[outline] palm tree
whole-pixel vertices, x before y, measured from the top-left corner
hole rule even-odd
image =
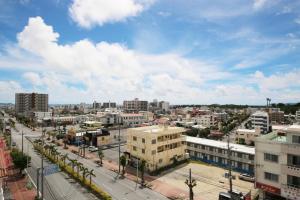
[[[145,169],[146,165],[146,161],[144,160],[143,159],[140,163],[139,168],[141,172],[141,186],[144,186],[145,181],[144,178]]]
[[[104,153],[103,153],[102,149],[98,149],[98,156],[100,160],[100,164],[102,167],[103,162],[102,162],[104,157]]]
[[[85,183],[85,179],[88,175],[89,171],[89,169],[83,166],[82,165],[81,169],[83,177],[83,183]]]
[[[92,176],[95,177],[97,176],[94,174],[94,170],[92,169],[93,170],[89,171],[90,180],[89,181],[91,186],[92,180]]]
[[[61,160],[63,161],[64,167],[66,164],[66,159],[68,159],[68,153],[64,154],[61,158]]]
[[[77,166],[77,177],[79,177],[79,173],[82,169],[83,164],[79,162],[77,162],[76,166],[77,164],[76,168]]]
[[[120,163],[122,167],[122,175],[123,177],[125,173],[125,169],[127,162],[126,157],[127,156],[123,155],[120,157]]]
[[[77,160],[75,159],[69,159],[70,163],[72,167],[72,172],[74,172],[75,165],[77,165]]]

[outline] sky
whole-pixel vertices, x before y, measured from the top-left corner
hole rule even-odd
[[[260,105],[266,104],[266,97],[272,98],[272,103],[289,103],[300,102],[300,1],[291,0],[156,0],[5,0],[0,0],[0,102],[14,102],[15,92],[37,92],[49,94],[49,103],[70,103],[114,101],[118,103],[135,98],[151,101],[155,99],[168,101],[172,104],[237,104]]]

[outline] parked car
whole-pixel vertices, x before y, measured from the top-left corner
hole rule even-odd
[[[254,182],[255,180],[256,179],[252,176],[247,174],[240,174],[239,177],[240,180],[249,181],[250,182]]]
[[[225,178],[229,178],[229,172],[225,172],[224,176]],[[233,174],[231,174],[233,180],[237,179],[235,178],[237,177]]]
[[[90,152],[94,152],[98,151],[98,148],[94,146],[89,146],[88,149]]]

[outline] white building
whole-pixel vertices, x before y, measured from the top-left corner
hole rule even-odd
[[[269,122],[269,117],[267,112],[259,111],[256,112],[251,115],[251,119],[252,125],[254,128],[259,127],[261,129],[261,133],[265,134],[269,132],[270,123]]]
[[[159,101],[159,106],[162,111],[164,112],[168,112],[169,110],[169,105],[170,107],[169,102],[165,101],[161,101],[160,103]]]
[[[122,113],[121,116],[123,124],[123,125],[131,127],[134,127],[142,124],[146,122],[146,120],[143,114],[127,113]]]
[[[260,199],[279,199],[300,200],[300,125],[293,125],[286,129],[287,130],[273,132],[256,138],[255,145],[256,146],[255,151],[255,167],[256,187],[260,189]]]
[[[236,134],[236,138],[238,143],[240,144],[244,144],[249,145],[254,144],[255,138],[259,136],[260,136],[261,131],[259,127],[254,128],[256,129],[237,129]]]
[[[296,121],[299,122],[300,122],[300,110],[296,111]]]
[[[205,127],[209,128],[213,126],[216,126],[217,125],[217,121],[216,116],[212,115],[199,115],[201,116],[192,118],[192,122],[194,122],[198,124],[199,125],[205,126]]]
[[[50,119],[52,116],[52,112],[33,112],[33,118],[37,120]]]
[[[215,165],[222,167],[227,167],[228,161],[227,142],[224,142],[207,139],[202,138],[192,137],[186,136],[187,149],[187,153],[189,153],[190,158],[194,160],[198,160]],[[255,149],[252,147],[248,147],[243,145],[235,144],[230,143],[231,154],[231,158],[230,156],[231,161],[232,169],[240,172],[250,174],[254,174],[254,165]]]

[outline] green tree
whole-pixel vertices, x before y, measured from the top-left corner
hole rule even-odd
[[[146,161],[145,160],[141,160],[139,167],[139,169],[141,173],[141,184],[143,187],[145,183],[144,176],[146,164]]]
[[[94,171],[93,168],[90,172],[89,170],[89,175],[90,179],[89,180],[91,186],[92,181],[92,177],[96,177],[95,173],[94,175]]]
[[[102,149],[99,148],[98,151],[98,156],[100,160],[100,164],[102,167],[103,162],[104,154],[102,150]]]
[[[20,173],[22,173],[22,172],[27,166],[27,160],[29,164],[29,161],[30,163],[31,158],[32,157],[28,156],[21,152],[17,149],[13,149],[11,152],[11,154],[12,160],[16,168],[20,169]]]
[[[77,160],[75,159],[69,159],[72,169],[72,172],[74,172],[74,169],[77,164]]]
[[[61,160],[63,161],[64,167],[66,165],[66,161],[68,158],[68,153],[64,154],[61,158]]]
[[[126,175],[125,174],[125,168],[127,164],[127,160],[125,155],[123,155],[120,157],[120,161],[119,161],[122,167],[122,176]]]

